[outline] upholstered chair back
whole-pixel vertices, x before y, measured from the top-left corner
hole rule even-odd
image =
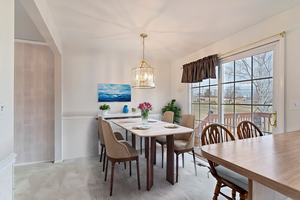
[[[131,157],[131,155],[128,149],[125,144],[123,144],[117,140],[109,122],[105,121],[106,120],[101,120],[101,125],[103,133],[105,143],[106,153],[110,158],[116,158],[114,159],[121,158],[127,158]]]
[[[103,134],[103,133],[101,125],[101,121],[104,119],[100,116],[99,118],[98,116],[98,134],[100,142],[102,145],[105,145]]]
[[[190,133],[182,134],[175,135],[175,139],[178,140],[183,140],[188,141],[186,145],[186,149],[191,148],[194,146],[194,132]],[[182,120],[180,125],[189,128],[194,129],[195,123],[195,116],[190,114],[186,114],[182,116]]]
[[[166,111],[163,116],[162,121],[170,123],[174,123],[173,122],[174,113],[171,111]]]

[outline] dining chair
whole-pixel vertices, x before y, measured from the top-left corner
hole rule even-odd
[[[235,199],[237,191],[240,195],[240,199],[244,200],[248,198],[248,178],[245,177],[222,166],[218,165],[212,161],[208,160],[209,166],[210,164],[211,174],[216,178],[217,182],[214,194],[213,200],[217,200],[219,194],[223,195],[226,199]],[[221,125],[217,124],[210,124],[203,129],[201,136],[201,141],[202,145],[207,145],[226,142],[233,141],[236,139],[234,137],[228,129]],[[220,191],[222,187],[226,187],[226,186],[232,189],[232,198],[228,196]]]
[[[182,154],[182,165],[184,168],[184,153],[192,151],[193,155],[194,166],[195,170],[195,174],[197,177],[196,163],[195,159],[194,144],[194,131],[191,133],[179,134],[175,136],[174,141],[174,152],[176,155],[176,182],[178,182],[178,159],[180,154]],[[186,114],[182,116],[182,120],[180,125],[189,128],[194,129],[195,123],[195,115]]]
[[[249,121],[243,121],[239,123],[237,127],[237,131],[238,139],[243,139],[250,138],[254,137],[263,136],[263,135],[260,129],[253,123]]]
[[[139,166],[139,162],[138,151],[136,150],[126,142],[125,141],[121,142],[117,140],[109,122],[102,120],[101,125],[103,133],[107,158],[105,174],[105,182],[107,179],[108,161],[112,162],[111,163],[111,177],[110,192],[110,196],[112,196],[113,187],[114,171],[114,166],[116,162],[125,162],[129,161],[130,175],[131,177],[131,161],[136,160],[137,174],[138,184],[138,188],[140,191],[140,187]]]
[[[101,126],[101,121],[103,121],[103,119],[100,115],[100,117],[98,117],[98,136],[100,141],[101,149],[100,159],[99,162],[103,161],[102,160],[102,155],[104,155],[103,162],[103,172],[105,168],[106,157],[105,144],[104,140],[103,133]],[[118,132],[114,132],[116,139],[122,141],[120,140],[124,140],[124,139],[121,133]],[[125,166],[126,169],[126,164],[124,164]]]
[[[160,136],[156,137],[156,142],[160,144],[161,145],[162,153],[162,169],[163,167],[164,151],[164,146],[166,143],[166,136]],[[163,116],[162,121],[170,123],[174,123],[173,122],[174,113],[171,111],[166,111]],[[155,157],[154,159],[156,165],[156,150],[155,152]]]

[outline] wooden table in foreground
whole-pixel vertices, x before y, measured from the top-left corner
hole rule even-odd
[[[267,199],[277,200],[286,199],[287,196],[296,200],[300,199],[300,130],[297,131],[260,137],[242,140],[233,141],[225,143],[202,146],[202,152],[204,157],[214,162],[240,174],[248,178],[248,184],[249,198],[254,200]]]
[[[132,145],[135,149],[135,135],[141,137],[145,137],[145,151],[147,162],[147,190],[149,191],[153,184],[154,159],[155,150],[156,146],[155,141],[156,136],[167,136],[167,161],[166,174],[166,178],[170,183],[174,185],[174,139],[173,135],[185,133],[190,133],[195,130],[188,128],[180,126],[179,128],[166,128],[163,126],[171,124],[166,122],[158,121],[154,123],[148,123],[153,126],[147,130],[142,130],[132,129],[133,126],[142,125],[141,119],[119,119],[117,120],[112,120],[112,122],[121,127],[132,133]],[[150,145],[149,138],[151,141],[150,153],[149,150],[149,143]]]

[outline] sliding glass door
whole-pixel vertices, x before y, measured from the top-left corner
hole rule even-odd
[[[218,123],[228,128],[237,138],[236,127],[242,121],[250,121],[257,125],[265,135],[273,134],[276,129],[273,125],[275,118],[272,113],[278,109],[279,106],[285,106],[277,100],[274,101],[275,96],[284,91],[274,91],[274,81],[278,81],[279,75],[275,68],[278,67],[276,50],[278,46],[276,42],[232,56],[220,59],[216,68],[217,78],[204,80],[203,82],[190,84],[190,90],[191,100],[190,104],[191,112],[196,117],[195,142],[195,146],[201,147],[200,136],[203,129],[208,125],[212,123]]]

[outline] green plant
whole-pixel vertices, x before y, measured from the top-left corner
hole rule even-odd
[[[180,115],[181,109],[175,105],[174,104],[176,100],[174,99],[170,102],[172,103],[167,103],[169,104],[163,107],[165,108],[162,108],[162,114],[163,114],[167,111],[172,111],[174,113],[173,122],[174,123],[175,123],[179,124],[179,120],[181,117]]]
[[[109,110],[110,112],[110,108],[111,109],[109,105],[105,104],[104,105],[100,105],[99,109],[102,110]]]

